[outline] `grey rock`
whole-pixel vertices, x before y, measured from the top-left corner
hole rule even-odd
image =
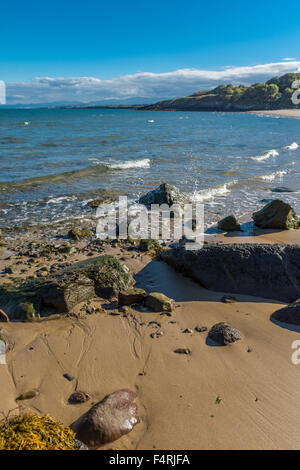
[[[145,300],[146,296],[146,292],[142,289],[134,287],[126,291],[123,291],[119,292],[118,302],[119,306],[126,306],[143,302]]]
[[[220,345],[227,345],[227,344],[235,342],[242,339],[242,338],[239,332],[235,329],[229,325],[223,322],[220,323],[216,324],[211,328],[211,329],[208,334],[208,338]]]
[[[274,192],[279,193],[290,192],[294,192],[296,191],[290,188],[284,187],[275,187],[277,188],[272,188],[271,191]]]
[[[278,321],[290,324],[296,325],[300,325],[300,300],[298,300],[291,304],[286,307],[280,309],[273,313],[271,317],[272,318]]]
[[[170,206],[174,204],[178,204],[178,205],[182,206],[186,200],[185,196],[174,186],[168,183],[163,183],[157,188],[140,197],[139,203],[145,205],[149,210],[152,204],[166,204]]]
[[[177,270],[197,281],[204,287],[216,291],[251,295],[288,302],[294,301],[300,297],[300,245],[258,244],[209,244],[198,250],[187,250],[183,247],[174,248],[163,253],[162,259]]]
[[[266,229],[297,229],[300,225],[300,221],[292,207],[288,204],[278,199],[277,199],[270,202],[260,210],[252,214],[255,225],[261,228]]]
[[[240,231],[241,229],[240,225],[234,215],[229,215],[218,222],[218,226],[217,224],[219,230],[227,231]]]
[[[147,297],[145,302],[145,306],[151,310],[157,312],[171,312],[174,308],[174,301],[163,294],[161,293],[150,293]]]

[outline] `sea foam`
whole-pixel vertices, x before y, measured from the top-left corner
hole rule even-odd
[[[142,168],[149,168],[150,166],[150,159],[143,159],[139,160],[134,160],[123,162],[119,162],[106,164],[107,167],[111,169],[121,169]]]
[[[268,159],[271,157],[274,157],[279,155],[279,152],[277,150],[273,149],[272,149],[261,155],[253,157],[251,157],[252,160],[261,161]]]
[[[192,202],[201,202],[199,203],[213,199],[215,197],[224,195],[230,192],[229,188],[237,182],[238,181],[234,180],[230,182],[214,188],[210,188],[203,190],[196,191],[192,194],[191,199]]]
[[[299,148],[299,147],[298,143],[294,142],[292,143],[291,144],[284,147],[284,149],[291,150],[295,150]]]

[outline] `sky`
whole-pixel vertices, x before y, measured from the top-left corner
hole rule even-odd
[[[217,0],[213,2],[189,0],[153,0],[149,2],[142,0],[87,0],[83,1],[73,0],[26,0],[11,0],[0,3],[0,80],[6,81],[7,103],[32,103],[58,101],[72,101],[85,102],[117,99],[122,100],[137,97],[158,99],[183,95],[229,82],[248,84],[257,81],[264,81],[272,76],[300,69],[300,31],[299,24],[300,2],[292,0],[285,4],[274,0],[244,2],[238,1],[225,2]]]

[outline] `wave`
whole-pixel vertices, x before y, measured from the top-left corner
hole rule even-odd
[[[277,150],[273,149],[272,149],[261,155],[253,157],[250,157],[252,160],[261,161],[268,159],[271,157],[274,157],[279,155],[279,152]]]
[[[292,143],[291,144],[284,147],[283,148],[287,150],[295,150],[299,148],[299,147],[298,143],[294,142]]]
[[[214,198],[215,197],[224,195],[230,192],[230,187],[237,183],[237,182],[238,181],[234,180],[230,182],[214,188],[204,189],[206,190],[195,191],[190,198],[192,202],[202,202],[210,200]]]
[[[146,159],[128,161],[126,162],[119,162],[108,164],[106,164],[107,168],[112,169],[122,169],[141,168],[149,168],[150,166],[150,159],[144,158]]]
[[[101,164],[101,162],[95,160],[95,164],[79,170],[77,170],[55,174],[37,177],[17,181],[5,182],[0,182],[0,191],[11,189],[14,190],[23,190],[40,186],[51,183],[54,184],[56,183],[61,184],[61,183],[70,184],[70,182],[83,178],[94,178],[112,170],[124,170],[134,168],[150,168],[150,159],[143,159],[141,160],[135,160],[124,162],[118,162],[110,164]]]
[[[277,171],[273,173],[267,175],[257,176],[257,178],[266,181],[272,181],[274,180],[278,177],[283,177],[284,175],[288,173],[288,171],[284,170],[280,171]]]

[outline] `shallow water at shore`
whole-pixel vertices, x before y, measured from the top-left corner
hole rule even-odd
[[[142,112],[128,110],[67,110],[51,109],[29,110],[0,110],[0,226],[10,226],[43,223],[71,218],[86,218],[94,213],[87,205],[88,201],[108,193],[112,195],[125,194],[134,199],[165,181],[175,184],[192,200],[205,203],[206,225],[210,225],[223,216],[233,212],[240,215],[253,211],[262,205],[261,199],[275,198],[279,195],[270,191],[277,186],[287,186],[297,191],[289,193],[280,193],[280,198],[292,204],[300,213],[299,192],[300,151],[299,144],[300,120],[283,117],[236,113]]]

